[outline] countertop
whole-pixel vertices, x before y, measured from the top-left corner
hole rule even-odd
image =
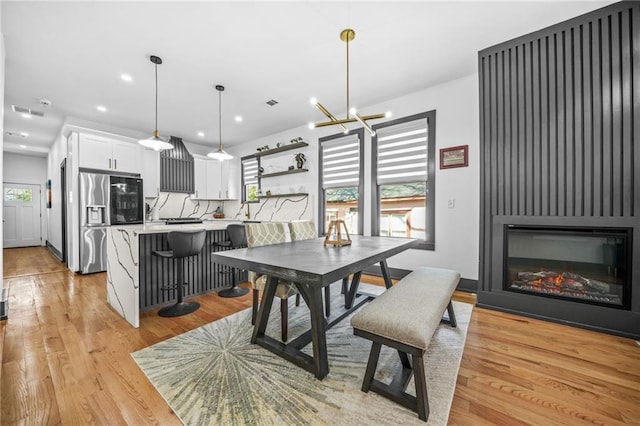
[[[233,223],[241,223],[241,221],[235,220],[206,220],[201,223],[190,224],[166,225],[164,221],[150,221],[144,224],[132,225],[121,225],[111,226],[111,230],[123,230],[136,232],[138,234],[165,233],[172,231],[199,230],[197,229],[214,230],[225,230],[228,224]]]

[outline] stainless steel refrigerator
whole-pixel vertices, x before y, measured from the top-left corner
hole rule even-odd
[[[105,174],[81,172],[79,186],[80,224],[80,269],[82,274],[106,271],[106,249],[107,229],[110,224],[109,209],[109,190],[110,176]]]

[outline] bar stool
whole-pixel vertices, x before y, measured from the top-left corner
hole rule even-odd
[[[228,235],[231,240],[219,242],[214,242],[214,245],[225,248],[230,249],[242,248],[247,247],[246,233],[244,224],[229,224],[226,229]],[[236,268],[230,268],[230,271],[220,271],[220,273],[232,273],[232,287],[218,292],[218,295],[222,297],[229,298],[237,297],[245,295],[249,292],[249,288],[237,287],[236,276]]]
[[[177,288],[177,300],[175,304],[170,306],[165,307],[159,310],[158,315],[164,317],[175,317],[185,315],[193,312],[201,306],[196,302],[183,302],[183,286],[188,284],[184,272],[184,262],[189,260],[188,258],[196,255],[200,253],[204,245],[206,234],[204,229],[194,231],[172,231],[167,234],[167,239],[171,250],[165,251],[152,251],[152,254],[167,259],[179,259],[177,270],[178,279],[181,282],[160,288],[163,290],[168,290]]]

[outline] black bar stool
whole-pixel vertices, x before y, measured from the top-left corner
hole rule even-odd
[[[229,224],[226,229],[228,235],[230,239],[230,241],[214,242],[215,245],[229,249],[243,248],[247,246],[246,233],[244,224]],[[230,268],[230,271],[220,271],[220,273],[232,273],[232,287],[228,289],[223,290],[218,293],[220,297],[230,298],[242,296],[248,293],[250,289],[237,286],[236,268]]]
[[[164,317],[175,317],[185,315],[193,312],[201,306],[196,302],[183,302],[183,286],[188,284],[184,272],[184,262],[189,260],[188,258],[196,255],[200,253],[204,245],[206,234],[205,229],[193,231],[172,231],[167,234],[167,239],[171,250],[167,251],[152,251],[152,254],[167,259],[179,259],[177,270],[179,283],[160,288],[163,290],[169,290],[177,287],[177,300],[175,304],[170,306],[165,307],[159,310],[158,315]]]

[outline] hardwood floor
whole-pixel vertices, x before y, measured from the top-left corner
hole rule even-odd
[[[135,363],[130,353],[251,306],[251,295],[233,299],[221,298],[214,294],[196,298],[203,306],[193,314],[179,318],[162,318],[151,312],[142,316],[140,329],[134,329],[106,305],[105,274],[77,275],[68,272],[44,247],[4,250],[4,285],[10,289],[8,320],[0,322],[0,350],[2,354],[0,424],[181,424]],[[507,314],[474,308],[449,419],[450,424],[480,425],[485,424],[515,425],[520,424],[550,425],[557,424],[640,424],[640,346],[635,341]],[[474,296],[457,292],[455,299],[473,303]],[[369,276],[367,282],[380,282]]]

